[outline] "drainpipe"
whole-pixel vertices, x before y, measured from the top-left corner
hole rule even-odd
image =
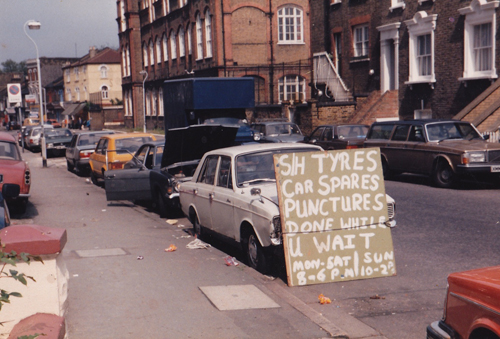
[[[224,14],[224,4],[223,0],[220,0],[221,8],[221,14],[222,42],[223,63],[224,73],[224,77],[227,77],[226,61],[225,44],[225,27],[224,23],[225,19]]]
[[[269,77],[270,99],[270,103],[273,104],[274,102],[274,61],[273,40],[273,19],[272,4],[272,0],[269,0],[269,8],[270,30],[270,58],[271,56],[270,65]]]

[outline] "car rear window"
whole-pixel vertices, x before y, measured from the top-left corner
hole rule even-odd
[[[154,140],[150,137],[130,137],[132,138],[117,139],[115,140],[115,144],[116,150],[124,150],[128,151],[132,153],[136,152],[142,144],[153,141]]]

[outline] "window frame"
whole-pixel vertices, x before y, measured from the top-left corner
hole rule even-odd
[[[369,58],[370,36],[370,31],[368,22],[362,24],[356,25],[352,27],[353,43],[353,54],[354,58]],[[358,33],[357,32],[361,30],[362,39],[358,41]],[[359,46],[361,47],[361,51],[359,51]]]
[[[292,100],[295,102],[299,102],[304,103],[306,100],[306,78],[299,75],[291,75],[287,75],[280,78],[278,82],[279,99],[279,103],[282,103],[283,101]],[[288,98],[294,93],[301,93],[303,97],[302,99],[292,98]],[[295,87],[295,91],[289,91],[287,90],[292,87]]]
[[[277,12],[278,40],[278,45],[283,44],[304,44],[304,10],[297,6],[288,4],[279,8]],[[293,13],[287,13],[290,9]]]
[[[437,14],[428,15],[425,11],[420,11],[415,14],[413,18],[404,22],[407,26],[409,37],[409,76],[405,84],[410,85],[420,83],[428,83],[432,84],[436,82],[435,69],[435,33],[437,18]],[[423,75],[420,72],[419,56],[418,52],[419,48],[419,38],[430,35],[430,70],[429,74]]]
[[[499,7],[500,1],[495,1],[487,2],[483,0],[473,0],[469,6],[458,10],[460,14],[465,16],[464,25],[464,63],[463,76],[458,80],[461,81],[480,79],[494,79],[498,78],[495,61],[496,49],[495,37],[497,33],[496,28],[496,8]],[[491,36],[492,40],[490,57],[491,63],[491,69],[479,71],[475,69],[476,59],[474,55],[474,31],[476,26],[490,23],[492,31]]]
[[[210,59],[213,55],[212,36],[212,16],[209,9],[208,8],[205,12],[204,26],[205,32],[205,57]]]

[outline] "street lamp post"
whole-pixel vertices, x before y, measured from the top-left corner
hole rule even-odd
[[[27,25],[30,30],[39,30],[41,26],[40,22],[33,20],[28,20],[24,25],[24,31],[27,37],[34,43],[36,50],[37,72],[38,79],[39,99],[39,106],[41,129],[41,135],[40,139],[41,147],[42,161],[43,167],[47,167],[46,142],[44,132],[44,120],[43,99],[42,92],[41,73],[40,64],[39,53],[37,45],[33,39],[29,36],[26,30]]]
[[[145,113],[146,108],[145,89],[145,82],[148,77],[148,73],[144,70],[143,70],[139,72],[141,73],[140,74],[144,76],[145,75],[144,79],[143,80],[143,132],[146,133],[146,111]]]

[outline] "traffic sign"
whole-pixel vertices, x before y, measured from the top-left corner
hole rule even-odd
[[[8,97],[9,103],[20,103],[22,102],[21,89],[21,85],[19,84],[9,84],[7,85],[8,91]]]

